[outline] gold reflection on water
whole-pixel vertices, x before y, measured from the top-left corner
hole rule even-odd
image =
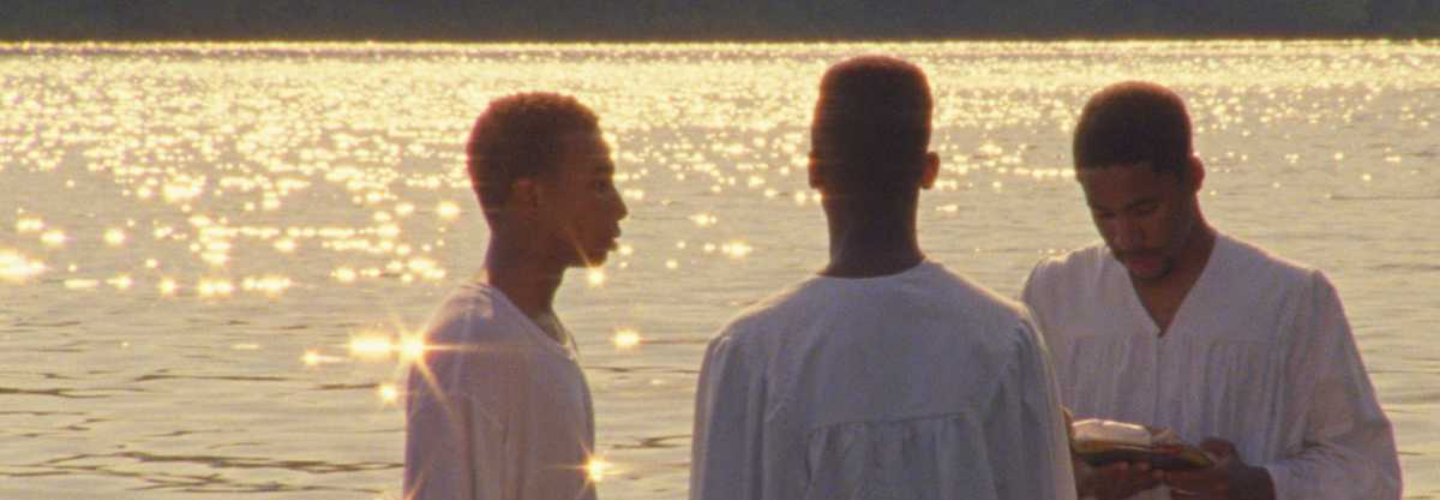
[[[611,463],[599,457],[592,457],[585,466],[588,479],[592,482],[597,483],[603,481],[613,467]]]
[[[733,259],[738,259],[746,257],[754,251],[753,247],[743,241],[733,241],[724,244],[720,247],[722,252]]]
[[[106,280],[106,283],[118,290],[122,291],[130,289],[134,282],[132,278],[128,275],[122,274]]]
[[[402,338],[398,347],[398,351],[402,360],[409,362],[417,362],[423,359],[424,353],[429,349],[422,336],[412,335]]]
[[[348,267],[340,267],[332,272],[332,276],[335,280],[346,284],[355,282],[358,277],[357,271]]]
[[[20,217],[15,224],[15,229],[17,233],[26,233],[37,232],[43,230],[45,226],[44,222],[41,219],[33,217]]]
[[[43,262],[31,259],[25,255],[15,251],[6,249],[0,249],[0,282],[17,283],[22,283],[46,271],[46,267]]]
[[[607,278],[604,269],[599,267],[591,267],[586,269],[586,282],[591,287],[600,287],[605,283]]]
[[[92,279],[85,279],[75,278],[65,280],[64,285],[67,289],[74,290],[93,290],[99,286],[99,281]]]
[[[348,346],[351,356],[356,358],[376,360],[397,358],[401,361],[408,363],[422,361],[426,351],[433,349],[426,344],[422,334],[411,332],[403,332],[399,334],[394,334],[378,332],[363,332],[352,338]]]
[[[59,247],[65,245],[68,240],[68,238],[62,229],[52,229],[41,234],[41,240],[46,246],[53,247]]]
[[[157,285],[158,293],[163,296],[173,296],[178,290],[178,285],[175,280],[168,278],[163,278]]]
[[[284,276],[272,275],[257,277],[246,277],[242,282],[242,289],[247,291],[260,293],[272,297],[278,296],[292,286],[290,278]]]
[[[381,401],[387,405],[394,404],[398,401],[400,395],[400,391],[396,385],[391,383],[385,383],[379,385],[377,388],[377,394]]]
[[[643,339],[638,332],[632,329],[621,329],[615,333],[612,338],[612,342],[617,349],[626,350],[632,349],[640,345]]]
[[[113,228],[105,231],[103,239],[107,245],[117,247],[123,245],[126,240],[126,233],[122,230]]]
[[[352,339],[349,344],[349,350],[352,356],[364,358],[370,358],[389,357],[395,349],[389,337],[380,334],[366,333]]]
[[[706,227],[712,227],[718,223],[718,218],[712,214],[702,213],[690,216],[689,219],[698,226],[703,228]]]
[[[458,217],[460,213],[460,208],[455,202],[445,201],[438,204],[437,209],[437,214],[443,219],[454,219]]]
[[[196,289],[200,297],[207,299],[221,298],[231,296],[235,290],[235,286],[230,280],[222,278],[202,278],[197,282]]]

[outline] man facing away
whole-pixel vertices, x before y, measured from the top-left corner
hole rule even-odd
[[[571,500],[596,498],[585,471],[594,439],[591,395],[577,361],[573,339],[553,310],[553,299],[567,268],[602,263],[620,233],[618,223],[628,213],[612,182],[614,167],[594,113],[572,98],[548,93],[525,93],[494,100],[476,122],[467,145],[467,169],[491,230],[482,279],[461,286],[439,307],[426,334],[426,359],[411,368],[407,397],[407,432],[404,489],[407,500]]]
[[[1198,197],[1206,171],[1193,149],[1189,117],[1179,95],[1154,83],[1126,82],[1103,89],[1084,106],[1073,142],[1076,175],[1103,243],[1039,263],[1022,292],[1052,350],[1065,402],[1079,418],[1097,417],[1171,428],[1186,441],[1200,444],[1218,463],[1198,471],[1160,473],[1140,464],[1119,464],[1097,469],[1076,465],[1082,494],[1100,498],[1259,499],[1399,499],[1400,477],[1391,426],[1377,402],[1336,291],[1321,272],[1280,258],[1211,228],[1201,213]]]
[[[919,189],[932,187],[939,167],[938,155],[928,151],[932,102],[925,76],[916,66],[889,57],[863,57],[840,63],[825,73],[813,121],[810,184],[821,191],[830,235],[830,263],[820,272],[747,310],[710,343],[700,375],[696,407],[690,499],[697,500],[900,500],[1071,499],[1074,494],[1065,429],[1044,347],[1020,307],[925,259],[916,239],[916,214]]]

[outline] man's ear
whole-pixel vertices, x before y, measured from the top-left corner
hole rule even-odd
[[[1186,171],[1187,177],[1190,181],[1192,191],[1198,193],[1203,186],[1205,175],[1205,171],[1203,163],[1197,154],[1192,154],[1187,162]]]
[[[940,164],[940,159],[937,153],[933,152],[928,152],[925,157],[920,180],[920,186],[923,190],[932,188],[938,176]]]
[[[537,184],[533,178],[520,178],[512,182],[510,186],[510,191],[507,203],[508,207],[513,211],[529,214],[538,210],[541,200],[541,194]]]

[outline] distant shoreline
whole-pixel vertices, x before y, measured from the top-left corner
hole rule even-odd
[[[828,38],[787,38],[753,39],[721,38],[689,39],[634,38],[584,39],[546,39],[514,38],[510,39],[344,38],[105,38],[79,39],[53,38],[0,38],[0,45],[57,45],[71,46],[94,45],[177,45],[205,43],[231,45],[331,44],[340,45],[368,44],[392,46],[417,45],[636,45],[733,45],[744,44],[777,45],[922,44],[945,43],[1114,43],[1137,42],[1237,42],[1331,43],[1342,42],[1369,43],[1410,43],[1423,44],[1440,43],[1440,34],[1432,36],[1195,36],[1032,37],[965,37],[931,38],[877,37],[848,39]]]
[[[694,0],[641,0],[603,5],[592,0],[303,0],[208,0],[199,3],[170,0],[49,0],[4,2],[0,18],[0,41],[250,41],[351,42],[380,41],[517,43],[614,42],[618,43],[908,41],[963,40],[990,41],[1126,40],[1301,39],[1440,39],[1440,0],[1152,0],[1147,2],[1026,0],[889,0],[881,3],[864,0],[727,0],[723,2],[698,2]]]

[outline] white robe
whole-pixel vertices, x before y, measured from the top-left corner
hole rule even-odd
[[[1099,417],[1173,428],[1186,441],[1196,443],[1213,436],[1234,442],[1244,462],[1268,469],[1279,500],[1363,499],[1384,500],[1400,499],[1400,474],[1391,425],[1378,404],[1339,299],[1331,283],[1318,271],[1289,262],[1221,234],[1201,276],[1180,307],[1163,337],[1138,298],[1126,270],[1102,244],[1043,261],[1033,271],[1022,293],[1052,351],[1064,401],[1078,418]],[[1170,497],[1163,486],[1135,498],[1162,499]]]
[[[711,342],[701,372],[697,397],[690,498],[694,500],[1039,500],[1075,498],[1067,445],[1054,379],[1044,347],[1019,305],[973,285],[935,263],[926,262],[896,275],[863,279],[813,277],[748,310]]]
[[[407,391],[407,421],[404,489],[409,500],[594,500],[595,492],[584,469],[594,442],[592,397],[573,350],[554,341],[495,288],[479,283],[460,286],[437,311],[427,333],[426,372],[419,364],[411,368]]]

